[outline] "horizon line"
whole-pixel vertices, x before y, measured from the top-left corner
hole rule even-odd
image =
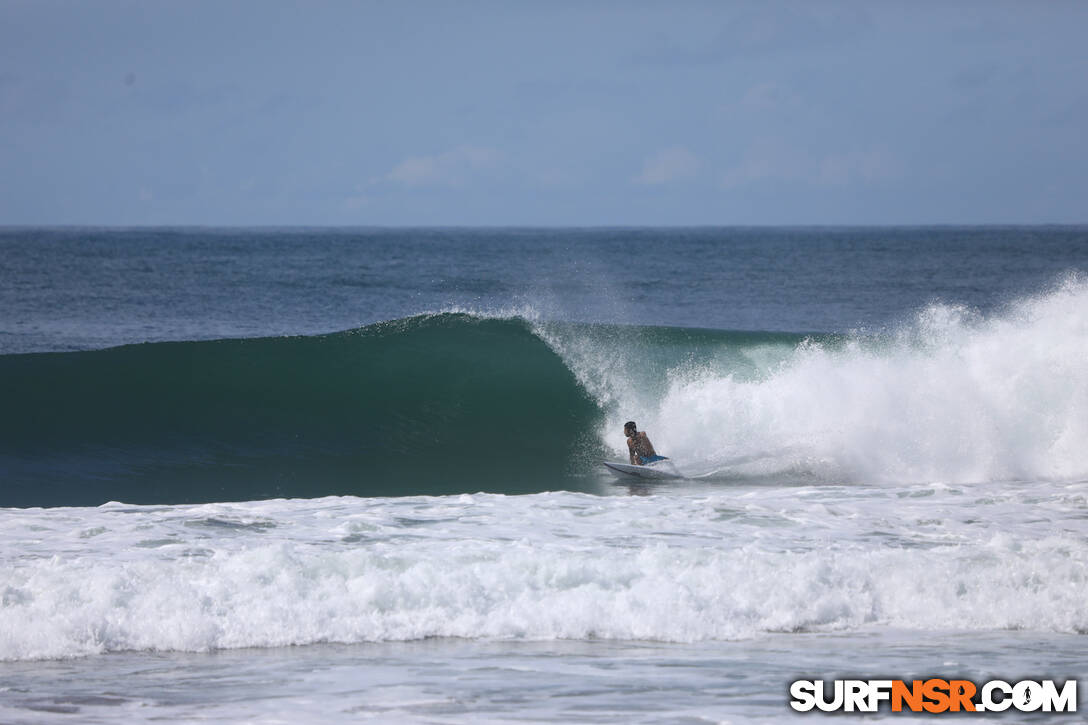
[[[1075,222],[923,222],[901,223],[803,223],[693,224],[432,224],[258,224],[159,223],[139,224],[88,223],[32,223],[0,224],[0,231],[27,230],[127,230],[150,229],[274,230],[650,230],[741,229],[850,229],[993,228],[1088,227],[1088,221]]]

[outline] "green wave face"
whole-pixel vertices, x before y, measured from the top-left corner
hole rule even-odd
[[[522,319],[480,319],[463,313],[414,317],[327,336],[144,344],[87,352],[0,356],[5,404],[0,425],[0,506],[96,505],[112,500],[140,503],[187,503],[279,497],[429,495],[482,491],[515,494],[588,485],[577,472],[604,454],[594,434],[602,412],[563,361]]]

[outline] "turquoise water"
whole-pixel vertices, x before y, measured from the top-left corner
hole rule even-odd
[[[788,709],[788,683],[797,678],[963,676],[976,681],[1082,677],[1088,611],[1088,229],[1049,228],[437,230],[6,229],[0,235],[0,581],[0,712],[4,721],[283,720],[410,722],[730,722],[805,719]],[[687,479],[673,484],[622,486],[598,462],[624,456],[623,422],[634,417]]]

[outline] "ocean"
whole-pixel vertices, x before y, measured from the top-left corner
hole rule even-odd
[[[1088,622],[1088,227],[430,229],[0,228],[0,722],[380,722],[775,723],[821,719],[790,708],[790,683],[802,679],[1078,680],[1084,703]],[[627,457],[622,423],[633,418],[684,477],[675,481],[620,480],[600,463]],[[885,708],[862,718],[927,723],[933,718]],[[1010,711],[992,717],[1018,723],[1048,715]]]

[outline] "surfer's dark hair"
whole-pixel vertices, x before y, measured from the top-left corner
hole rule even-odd
[[[632,429],[637,430],[637,426],[635,422],[633,421],[629,421],[624,424],[624,430],[626,431],[630,429]]]

